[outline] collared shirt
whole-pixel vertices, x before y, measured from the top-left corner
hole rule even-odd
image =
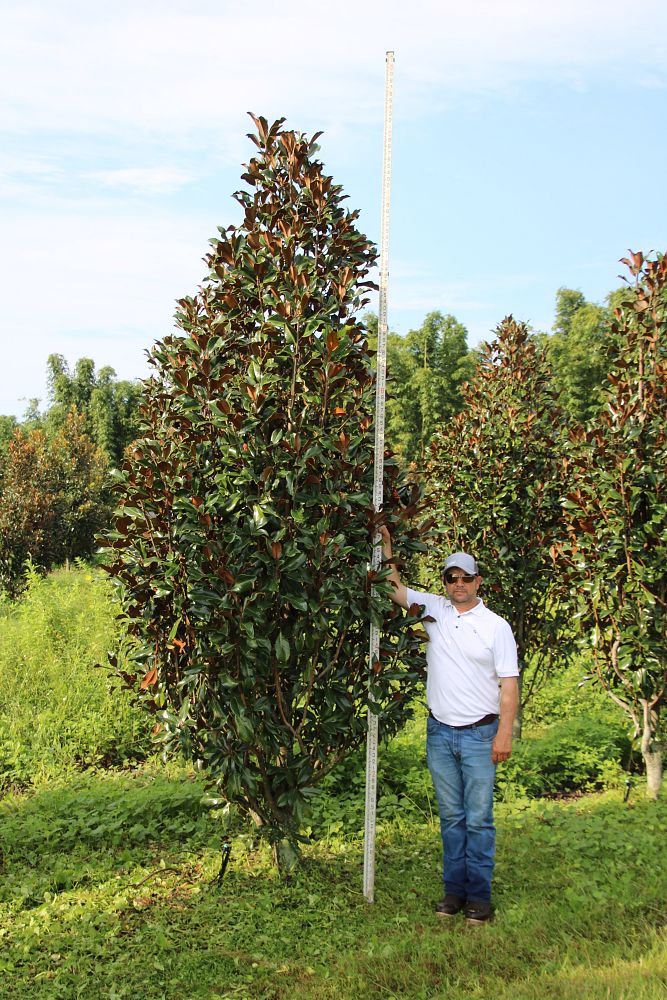
[[[407,587],[407,598],[409,606],[416,604],[424,606],[424,615],[432,617],[434,621],[423,621],[429,639],[427,653],[427,703],[431,712],[440,722],[454,726],[469,725],[490,713],[499,713],[499,678],[519,675],[516,645],[509,623],[486,607],[480,598],[476,607],[461,613],[443,596],[415,591]]]

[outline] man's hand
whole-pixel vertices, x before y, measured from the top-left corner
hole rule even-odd
[[[389,596],[391,597],[392,601],[405,609],[408,607],[406,589],[401,580],[395,565],[391,563],[389,564],[390,572],[389,580],[393,585],[393,589]],[[393,558],[392,552],[391,535],[385,524],[381,524],[377,529],[381,539],[383,552],[383,557],[386,563]]]
[[[512,751],[512,738],[510,732],[509,736],[498,732],[492,743],[491,759],[494,764],[504,761],[510,758]]]
[[[507,760],[512,754],[512,728],[519,704],[519,695],[518,678],[514,676],[500,678],[500,717],[498,730],[492,744],[491,759],[494,764]]]

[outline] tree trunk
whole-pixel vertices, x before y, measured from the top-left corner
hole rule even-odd
[[[647,798],[657,800],[661,787],[663,768],[663,750],[662,745],[656,737],[657,725],[657,714],[645,708],[644,717],[644,723],[641,744],[641,750],[646,769],[647,785]]]
[[[271,848],[273,860],[280,874],[284,878],[288,877],[301,865],[301,852],[297,843],[290,841],[286,836],[276,840],[271,839]],[[258,831],[260,837],[264,835],[263,832],[266,825],[265,821],[256,811],[250,810],[249,814]]]
[[[517,654],[519,671],[518,684],[518,706],[517,711],[512,728],[512,736],[513,740],[521,740],[522,736],[523,708],[522,700],[523,690],[523,674],[525,663],[525,637],[524,633],[525,615],[525,607],[521,604],[513,624],[517,649]]]
[[[293,843],[286,838],[273,842],[272,847],[273,859],[282,877],[288,877],[301,865],[301,853],[297,845]]]

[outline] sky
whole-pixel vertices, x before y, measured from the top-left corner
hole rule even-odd
[[[470,347],[490,338],[508,313],[541,331],[551,330],[558,287],[579,288],[589,301],[601,302],[619,283],[627,250],[667,250],[667,4],[660,0],[634,5],[616,0],[416,0],[321,3],[213,0],[114,0],[114,4],[91,4],[89,0],[0,0],[0,342],[0,413],[21,417],[33,397],[47,407],[46,361],[51,352],[63,355],[72,369],[81,356],[114,368],[119,378],[146,377],[146,350],[172,330],[175,301],[196,291],[206,272],[202,259],[217,228],[240,221],[232,193],[241,186],[242,166],[252,155],[250,110],[309,134],[322,130],[320,158],[360,212],[360,229],[379,242],[386,51],[395,52],[388,312],[390,329],[402,334],[419,325],[430,310],[451,313],[468,328]]]

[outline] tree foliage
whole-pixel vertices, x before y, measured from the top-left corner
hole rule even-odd
[[[650,260],[635,252],[626,262],[634,281],[615,313],[608,335],[611,356],[604,408],[585,430],[578,427],[571,435],[566,463],[568,489],[564,509],[569,541],[558,549],[578,587],[580,620],[594,651],[596,676],[614,700],[623,706],[641,736],[651,794],[657,794],[661,778],[662,759],[658,716],[667,690],[667,645],[665,632],[667,589],[667,503],[664,474],[667,463],[667,256]]]
[[[108,366],[101,368],[96,374],[94,362],[88,358],[79,358],[72,373],[62,355],[53,354],[48,357],[48,373],[50,406],[45,418],[46,429],[59,428],[73,408],[83,416],[85,430],[97,447],[106,454],[110,462],[120,463],[125,449],[137,435],[139,426],[139,407],[141,399],[141,383],[117,379],[115,370]]]
[[[110,514],[105,458],[94,446],[83,430],[83,418],[75,413],[69,413],[57,433],[50,436],[43,430],[16,430],[10,442],[0,476],[0,588],[13,597],[21,590],[25,563],[29,558],[38,568],[47,569],[68,559],[91,556],[95,546],[95,536],[108,522]]]
[[[450,314],[433,311],[428,313],[420,327],[402,336],[390,332],[387,344],[387,359],[388,381],[386,415],[386,435],[388,445],[407,463],[412,461],[423,463],[436,428],[460,410],[462,402],[461,385],[472,376],[475,367],[474,354],[467,348],[467,329]]]
[[[479,560],[491,608],[509,621],[516,639],[521,667],[532,664],[534,679],[547,667],[564,633],[565,615],[549,551],[557,533],[560,516],[561,476],[561,421],[546,357],[525,325],[508,316],[497,328],[495,340],[482,348],[477,371],[471,382],[463,387],[462,411],[440,428],[432,443],[432,459],[428,471],[429,489],[443,542],[431,559],[431,581],[438,580],[442,552],[460,549],[473,553]]]
[[[14,416],[0,415],[0,456],[4,456],[8,449],[10,441],[14,434],[18,426],[18,422]]]
[[[386,570],[377,577],[378,595],[371,592],[369,528],[372,524],[372,426],[374,374],[365,330],[354,314],[363,306],[375,249],[355,226],[358,213],[344,210],[342,193],[315,158],[316,141],[253,116],[259,134],[249,136],[259,149],[242,176],[249,188],[235,193],[245,215],[240,226],[220,229],[207,260],[209,272],[197,296],[181,299],[177,319],[181,332],[163,339],[151,353],[155,372],[146,389],[144,433],[123,466],[110,572],[120,581],[128,628],[136,644],[133,665],[123,676],[158,717],[164,739],[204,766],[227,799],[251,815],[271,841],[292,847],[314,786],[346,752],[366,738],[368,625],[387,616],[379,663],[375,664],[370,698],[384,734],[394,733],[408,716],[422,660],[415,640],[388,608]],[[384,516],[405,550],[418,550],[417,531],[406,526],[419,504],[419,490],[402,484],[395,465],[387,464]]]
[[[598,413],[603,405],[604,388],[609,368],[608,330],[611,311],[609,307],[588,302],[579,290],[560,288],[557,293],[556,316],[552,335],[545,340],[559,396],[559,403],[567,416],[574,422],[583,423]]]

